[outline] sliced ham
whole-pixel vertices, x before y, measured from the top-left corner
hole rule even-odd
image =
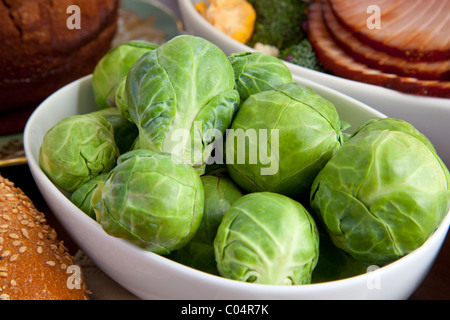
[[[411,77],[404,77],[392,73],[388,73],[378,70],[358,61],[346,53],[335,41],[327,28],[323,17],[322,0],[314,0],[309,9],[308,20],[308,37],[316,52],[318,58],[326,68],[336,75],[345,78],[385,87],[407,93],[443,97],[450,98],[450,81],[422,80]]]
[[[361,41],[371,46],[394,56],[399,56],[412,61],[433,61],[450,59],[450,0],[361,0],[357,1],[339,0],[329,0],[333,11],[340,23],[356,37]],[[367,13],[367,8],[374,5],[380,7],[380,16],[381,28],[368,28],[367,22],[372,13]]]
[[[386,72],[408,77],[413,77],[424,80],[450,80],[450,59],[441,61],[427,62],[421,62],[409,61],[403,57],[393,56],[385,52],[375,49],[359,40],[349,31],[340,24],[333,11],[330,4],[331,0],[325,0],[322,8],[325,23],[330,33],[339,46],[343,48],[349,55],[373,68]]]

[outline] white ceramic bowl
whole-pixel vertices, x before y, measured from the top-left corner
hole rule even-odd
[[[308,69],[291,63],[285,62],[292,73],[327,86],[361,101],[387,115],[408,121],[425,134],[433,143],[444,162],[450,167],[450,144],[448,138],[450,134],[450,99],[426,97],[406,94],[381,87],[342,78]],[[204,0],[178,0],[184,27],[188,33],[200,36],[216,44],[228,54],[236,52],[255,51],[250,47],[245,45],[222,33],[205,20],[194,8],[194,4]]]
[[[422,247],[393,263],[369,273],[343,280],[318,284],[295,286],[276,286],[252,284],[227,279],[198,271],[137,247],[124,240],[108,235],[98,223],[79,210],[47,177],[39,168],[38,159],[39,149],[45,132],[59,121],[68,116],[85,113],[96,110],[91,84],[91,76],[87,76],[60,89],[41,104],[30,117],[24,132],[24,146],[30,169],[39,189],[51,209],[79,246],[103,271],[132,293],[143,299],[326,299],[407,299],[419,285],[431,266],[445,238],[450,221],[449,214],[437,230]],[[308,86],[334,103],[341,117],[357,128],[365,120],[375,117],[384,117],[384,115],[357,101],[333,90],[301,78],[296,78],[298,83]]]

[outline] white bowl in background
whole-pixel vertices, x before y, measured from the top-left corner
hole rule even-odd
[[[402,119],[411,123],[431,140],[440,156],[449,168],[450,166],[450,99],[420,96],[403,93],[377,86],[343,78],[305,68],[291,63],[285,62],[293,74],[319,83],[355,98],[391,117]],[[200,36],[218,45],[227,54],[238,52],[255,51],[250,47],[226,35],[214,27],[196,11],[194,4],[205,0],[178,0],[184,27],[187,33]]]
[[[85,113],[96,110],[91,83],[92,76],[86,76],[60,89],[44,101],[34,112],[29,119],[24,132],[24,147],[31,172],[42,195],[55,215],[78,245],[93,261],[100,268],[114,280],[135,295],[143,299],[229,299],[233,300],[252,299],[407,299],[420,284],[432,265],[446,236],[450,221],[450,213],[446,216],[440,226],[420,248],[393,263],[368,273],[350,278],[326,283],[292,286],[277,286],[246,283],[208,274],[177,263],[157,254],[143,250],[127,241],[108,235],[97,222],[78,209],[47,177],[39,167],[38,158],[39,150],[44,134],[55,124],[67,116]],[[331,89],[296,76],[297,83],[308,86],[334,103],[342,119],[348,121],[355,130],[363,121],[371,118],[383,118],[383,114],[356,100]]]

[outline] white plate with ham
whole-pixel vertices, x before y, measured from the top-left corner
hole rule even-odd
[[[285,63],[295,75],[320,83],[353,97],[377,109],[387,115],[408,121],[430,138],[445,163],[450,167],[450,32],[450,0],[366,0],[356,1],[334,0],[313,0],[308,14],[308,37],[313,45],[320,60],[333,75],[312,70],[287,62]],[[198,35],[215,43],[228,54],[256,50],[229,37],[215,28],[196,11],[194,4],[203,0],[178,0],[185,29],[188,33]],[[372,8],[379,9],[379,28],[369,28],[368,23],[372,15],[378,13]]]

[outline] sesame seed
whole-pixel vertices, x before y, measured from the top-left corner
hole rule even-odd
[[[22,227],[21,231],[24,237],[28,239],[29,239],[29,235],[27,230],[23,228]]]
[[[14,240],[12,243],[13,246],[17,246],[21,245],[22,242],[19,240]]]
[[[8,294],[1,294],[0,296],[0,300],[10,300],[10,298]]]
[[[15,233],[10,233],[8,236],[13,239],[18,239],[19,237],[20,236]]]
[[[46,264],[50,266],[54,266],[57,264],[55,262],[50,260],[51,261],[47,261]]]
[[[11,221],[11,219],[7,214],[3,214],[3,216],[2,216],[4,220],[9,221]]]
[[[43,251],[42,247],[40,245],[37,249],[37,253],[41,254]]]
[[[0,272],[0,277],[6,278],[8,276],[7,272]]]
[[[56,232],[55,233],[52,229],[52,231],[49,235],[50,239],[54,241],[58,238],[57,237]]]
[[[12,286],[16,286],[17,284],[15,280],[11,280],[10,283]]]
[[[10,260],[8,261],[12,262],[17,260],[18,256],[18,254],[13,254],[10,258]]]
[[[10,255],[11,252],[9,250],[5,250],[1,255],[2,257],[6,257]]]
[[[22,253],[26,251],[27,249],[27,247],[25,246],[23,246],[19,248],[19,253]]]

